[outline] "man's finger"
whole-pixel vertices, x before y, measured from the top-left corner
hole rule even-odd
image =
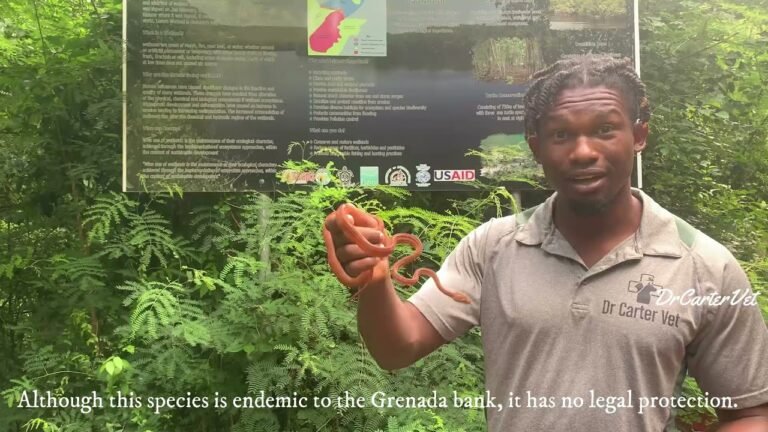
[[[369,243],[378,244],[383,241],[383,234],[378,229],[361,227],[355,227],[354,230],[360,233]],[[334,243],[337,247],[346,244],[351,243],[352,241],[347,234],[336,225],[335,229],[328,229],[331,233]]]
[[[371,257],[371,255],[366,253],[357,245],[353,243],[350,243],[336,248],[336,255],[339,261],[342,265],[346,265],[351,262],[357,260]]]
[[[361,227],[378,228],[378,220],[372,215],[361,210],[357,210],[349,213],[353,218],[353,222],[355,226]],[[345,205],[351,205],[350,203]]]
[[[339,219],[340,215],[338,212],[332,212],[326,219],[324,223],[326,228],[333,234],[342,233]],[[369,219],[359,216],[357,220],[351,213],[346,215],[348,225],[349,224],[354,226],[363,227],[368,227]],[[374,224],[369,227],[376,227],[375,220],[374,219]]]
[[[369,257],[353,261],[344,267],[345,270],[350,277],[355,277],[366,271],[373,269],[377,264],[379,262],[380,258]]]

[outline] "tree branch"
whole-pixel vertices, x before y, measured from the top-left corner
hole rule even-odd
[[[38,10],[37,0],[32,0],[35,16],[36,21],[41,41],[42,48],[42,52],[45,63],[47,63],[47,46],[43,32],[39,14],[39,8]]]

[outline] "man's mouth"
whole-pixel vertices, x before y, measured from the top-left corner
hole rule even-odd
[[[589,170],[572,175],[568,177],[569,182],[574,191],[580,194],[589,194],[594,193],[603,188],[605,184],[606,174],[605,172],[594,170]]]
[[[599,178],[603,176],[595,175],[591,175],[589,176],[581,176],[573,177],[573,180],[578,181],[590,181]]]
[[[589,183],[595,181],[604,177],[606,173],[595,171],[589,171],[591,172],[586,172],[573,175],[569,177],[571,181],[582,183]]]

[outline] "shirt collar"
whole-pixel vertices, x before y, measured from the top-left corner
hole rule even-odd
[[[632,193],[642,201],[643,207],[640,226],[634,238],[633,247],[638,253],[646,255],[668,256],[678,258],[682,256],[684,251],[674,216],[658,204],[640,189],[632,188]],[[527,245],[540,245],[544,243],[550,244],[556,231],[552,216],[552,210],[557,193],[555,192],[531,214],[530,218],[518,229],[514,236],[517,241]]]

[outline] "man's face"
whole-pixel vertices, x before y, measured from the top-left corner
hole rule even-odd
[[[609,206],[621,191],[629,188],[635,153],[644,149],[648,130],[647,124],[635,124],[629,117],[630,110],[619,91],[604,87],[582,87],[563,90],[556,99],[547,116],[540,119],[538,134],[529,138],[529,144],[538,162],[542,164],[547,179],[557,191],[560,198],[575,211],[582,214],[598,213]]]

